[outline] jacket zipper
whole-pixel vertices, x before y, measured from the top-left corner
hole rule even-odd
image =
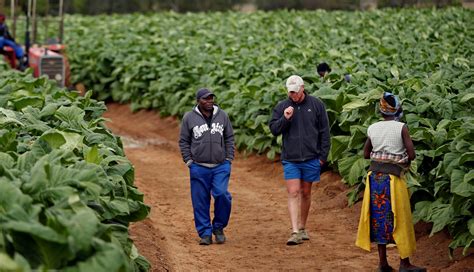
[[[199,114],[204,121],[205,124],[208,125],[208,132],[209,138],[210,152],[209,156],[210,160],[209,163],[212,163],[213,160],[212,155],[212,142],[211,131],[212,123],[215,117],[214,113],[211,120],[211,128],[207,123],[207,121],[203,114],[200,111]]]
[[[212,136],[211,132],[213,120],[215,119],[215,116],[214,113],[211,119],[209,130],[209,136],[210,140],[209,138],[210,144],[210,154],[211,162],[210,162],[211,164],[213,160],[212,153],[213,155],[212,150]]]
[[[299,122],[298,127],[298,131],[299,135],[298,135],[300,139],[299,142],[300,160],[303,161],[302,144],[303,140],[301,138],[302,133],[301,132],[301,127],[303,123],[303,120],[302,120],[304,116],[301,113],[301,107],[302,106],[298,105],[298,120]]]

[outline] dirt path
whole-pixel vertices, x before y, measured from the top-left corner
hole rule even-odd
[[[225,230],[229,240],[223,245],[199,246],[194,226],[190,196],[188,170],[181,159],[177,143],[179,128],[178,122],[170,118],[160,119],[155,112],[143,111],[132,114],[128,106],[109,104],[105,117],[111,120],[106,124],[116,134],[122,136],[127,156],[135,166],[136,184],[145,195],[145,201],[152,209],[148,219],[132,225],[131,234],[141,254],[148,258],[152,265],[152,271],[241,270],[261,270],[362,271],[372,271],[377,267],[378,258],[376,250],[368,253],[354,246],[360,204],[346,208],[346,189],[337,175],[330,173],[323,174],[321,182],[314,187],[310,215],[307,227],[312,239],[299,246],[289,247],[284,244],[290,233],[290,224],[287,209],[286,191],[280,164],[257,156],[244,157],[239,153],[233,164],[230,186],[233,202],[230,224]],[[471,251],[469,257],[461,258],[460,250],[456,252],[457,261],[450,261],[447,252],[449,241],[443,232],[428,239],[428,226],[417,225],[418,251],[412,259],[414,263],[428,267],[430,271],[474,271],[474,256]],[[388,253],[390,262],[394,267],[398,267],[398,255],[395,248],[391,248]]]

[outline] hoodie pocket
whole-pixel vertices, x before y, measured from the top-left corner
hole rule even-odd
[[[215,135],[212,138],[212,158],[214,163],[218,163],[222,162],[225,158],[224,142],[223,137],[219,137]]]

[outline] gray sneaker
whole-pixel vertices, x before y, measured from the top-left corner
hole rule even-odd
[[[217,229],[219,230],[214,230],[213,233],[215,236],[215,240],[217,244],[221,244],[225,243],[226,239],[226,235],[225,237],[223,229]]]
[[[298,232],[293,232],[288,240],[286,244],[289,245],[297,245],[302,243],[303,242]]]
[[[212,244],[212,236],[205,236],[203,237],[202,237],[199,243],[199,245],[208,245]]]
[[[304,229],[300,229],[299,232],[299,234],[302,240],[310,240],[310,238],[306,230]]]

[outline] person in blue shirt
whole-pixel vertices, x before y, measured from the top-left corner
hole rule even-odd
[[[12,47],[15,53],[15,55],[18,60],[19,68],[20,70],[24,70],[24,51],[22,47],[16,43],[14,39],[9,32],[6,23],[5,24],[6,17],[5,15],[0,13],[0,51],[2,51],[4,46],[8,46]]]

